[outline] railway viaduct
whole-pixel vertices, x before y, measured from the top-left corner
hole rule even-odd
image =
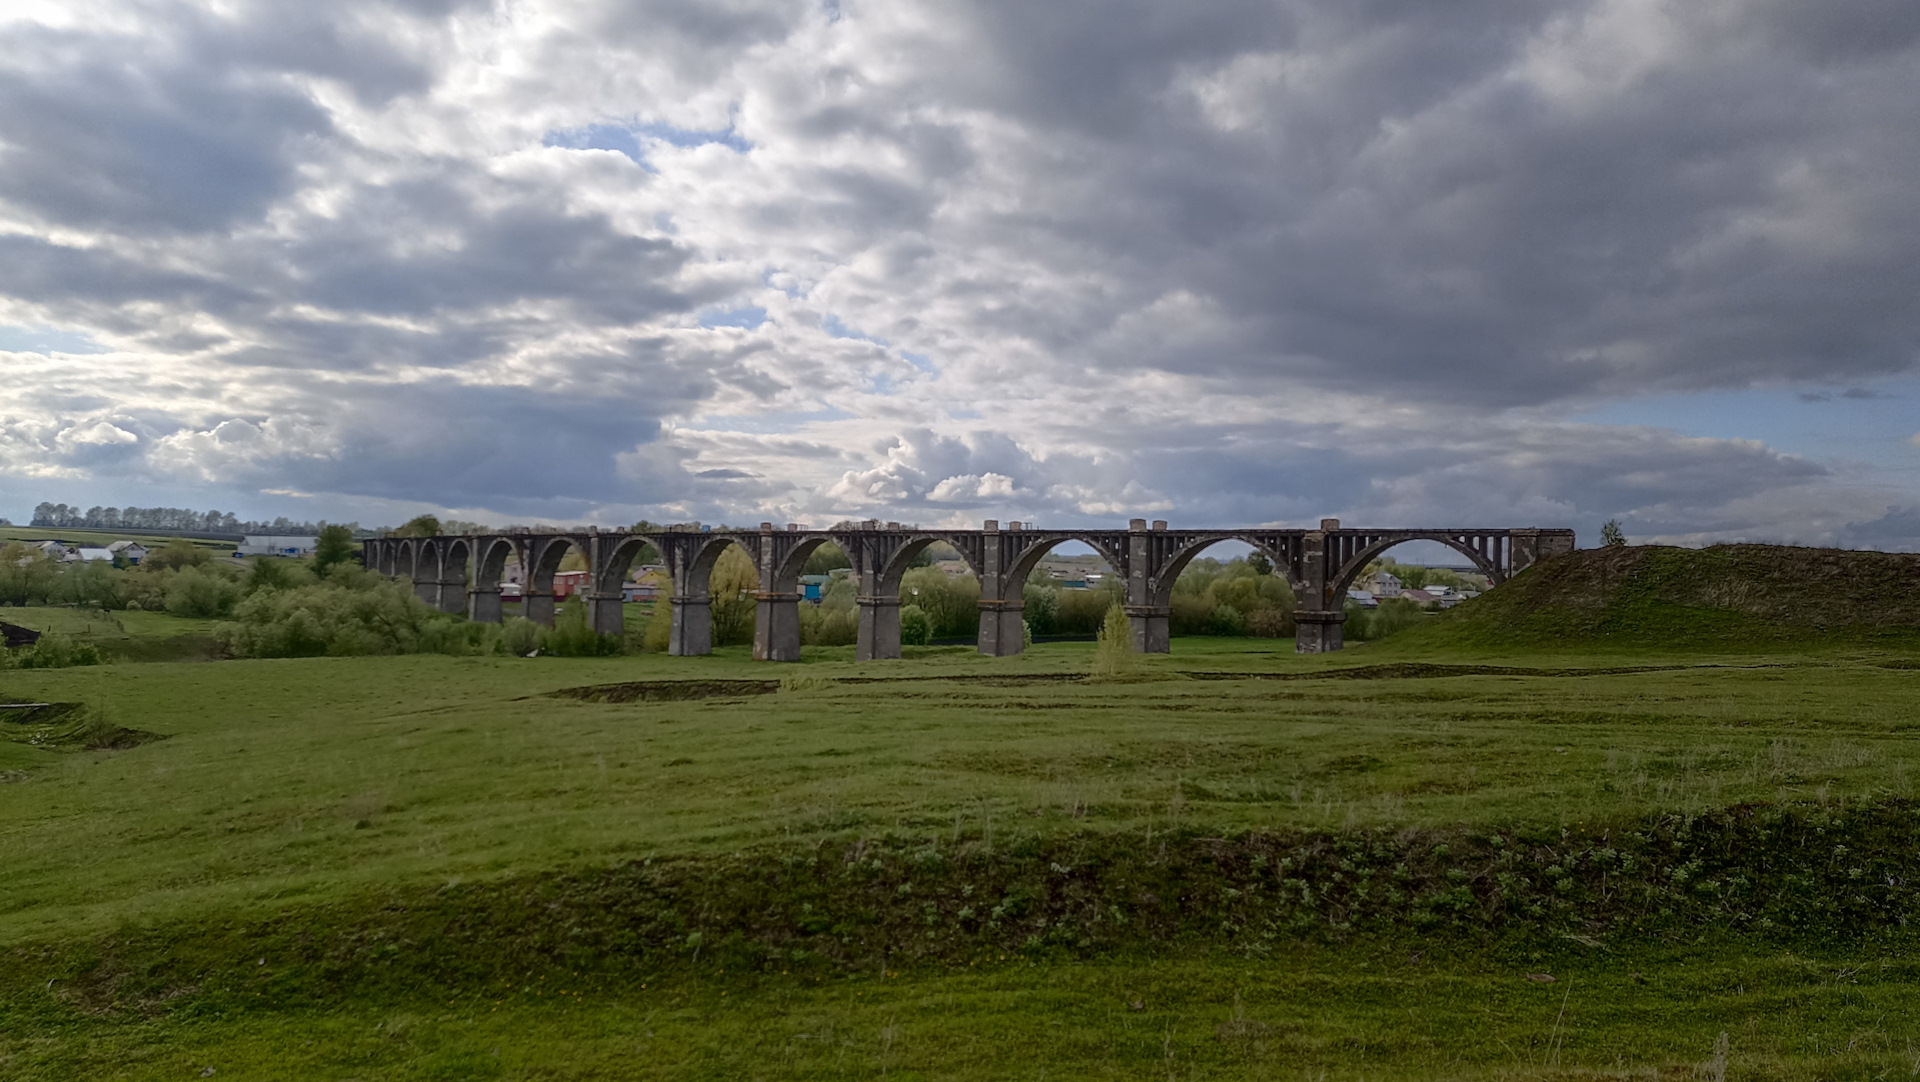
[[[1266,555],[1295,592],[1298,652],[1341,650],[1344,596],[1365,565],[1390,548],[1409,541],[1434,541],[1462,553],[1496,585],[1542,559],[1574,549],[1574,533],[1565,529],[1348,529],[1334,519],[1322,519],[1318,529],[1169,529],[1166,522],[1134,519],[1126,530],[1048,530],[1017,522],[987,521],[981,530],[926,529],[876,520],[819,530],[762,523],[758,530],[718,530],[693,524],[651,532],[584,530],[528,530],[455,536],[369,539],[362,544],[365,566],[412,582],[418,596],[441,610],[492,623],[502,620],[502,579],[510,556],[523,568],[523,614],[549,626],[554,618],[553,578],[568,551],[580,552],[588,565],[588,620],[602,634],[623,634],[622,586],[643,549],[654,548],[672,577],[670,654],[695,655],[711,652],[710,572],[727,545],[739,545],[759,569],[753,656],[770,661],[798,661],[800,656],[799,577],[809,554],[828,541],[837,544],[850,559],[860,607],[857,656],[862,660],[900,657],[901,578],[919,553],[939,541],[956,549],[980,581],[978,650],[999,657],[1023,651],[1023,592],[1028,576],[1050,550],[1070,540],[1090,545],[1125,582],[1124,603],[1138,651],[1163,654],[1170,650],[1169,617],[1174,582],[1195,555],[1221,541],[1239,541]]]

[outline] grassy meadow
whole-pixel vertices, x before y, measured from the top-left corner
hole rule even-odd
[[[1297,657],[1286,640],[1185,639],[1123,681],[1088,682],[1094,644],[1047,643],[1014,660],[927,647],[898,662],[854,663],[851,648],[809,648],[804,665],[756,665],[741,647],[703,658],[378,657],[120,664],[0,673],[0,701],[84,703],[96,727],[151,736],[94,751],[56,726],[0,720],[0,1078],[234,1078],[1122,1078],[1911,1077],[1920,1073],[1920,1000],[1911,934],[1912,780],[1920,768],[1920,653],[1901,643],[1659,653],[1559,645],[1467,650],[1423,631],[1329,656]],[[171,641],[204,631],[156,614],[118,613],[126,639]]]

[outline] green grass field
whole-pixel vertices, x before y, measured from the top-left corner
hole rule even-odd
[[[1920,1073],[1920,995],[1910,934],[1911,780],[1920,768],[1920,653],[1858,644],[1761,654],[1459,649],[1424,633],[1319,658],[1293,655],[1290,641],[1181,639],[1130,683],[1086,683],[1091,644],[1048,644],[1014,660],[930,647],[900,662],[856,664],[849,648],[810,650],[803,666],[756,665],[738,648],[703,658],[372,658],[136,664],[0,674],[0,700],[85,703],[113,726],[166,737],[116,751],[27,737],[33,725],[0,721],[0,918],[0,1076],[30,1078],[396,1078],[1110,1078],[1911,1077]],[[158,615],[129,613],[125,635],[180,635]],[[569,697],[568,689],[662,681],[670,684]]]

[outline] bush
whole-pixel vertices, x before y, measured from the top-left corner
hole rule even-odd
[[[501,627],[501,638],[504,651],[511,655],[523,657],[529,656],[546,647],[549,631],[543,625],[521,617],[515,617],[505,621]]]
[[[917,604],[904,606],[900,610],[901,646],[927,646],[933,638],[934,624],[929,614]]]
[[[242,595],[242,588],[224,573],[208,568],[188,567],[174,573],[166,583],[164,607],[170,613],[180,616],[198,618],[218,618],[232,614]]]
[[[664,597],[656,600],[636,647],[643,652],[666,653],[671,647],[672,604]]]
[[[1060,591],[1055,587],[1030,583],[1023,589],[1024,617],[1033,632],[1042,635],[1054,635],[1060,609]]]
[[[1279,609],[1260,609],[1246,615],[1246,633],[1256,637],[1275,638],[1291,637],[1296,632],[1292,611]]]
[[[268,589],[289,589],[310,584],[314,581],[312,574],[302,562],[269,556],[256,558],[250,561],[247,575],[244,581],[244,591],[249,594]]]
[[[1402,598],[1388,598],[1381,601],[1376,609],[1368,611],[1350,603],[1346,608],[1347,620],[1343,630],[1343,637],[1355,641],[1377,640],[1407,629],[1425,624],[1429,617],[1416,602]]]
[[[34,645],[9,651],[0,650],[0,668],[25,669],[46,669],[98,665],[103,659],[97,647],[91,643],[76,643],[62,634],[50,633],[43,634]]]
[[[830,596],[817,605],[802,603],[799,611],[801,640],[804,645],[841,646],[856,644],[858,636],[858,612],[851,600],[851,589],[846,605],[834,605]]]
[[[1226,604],[1217,605],[1210,615],[1207,628],[1209,634],[1220,636],[1245,636],[1247,628],[1246,617],[1240,610]]]
[[[1123,586],[1116,580],[1109,580],[1096,589],[1057,591],[1057,604],[1051,633],[1058,635],[1097,635],[1111,606],[1122,602]]]
[[[576,600],[569,600],[558,612],[554,627],[547,635],[546,651],[554,656],[567,657],[597,657],[618,655],[624,652],[624,643],[615,636],[598,634],[589,623],[587,607]]]
[[[233,607],[234,622],[220,625],[214,633],[230,655],[237,657],[269,658],[421,653],[473,654],[495,652],[502,648],[502,630],[491,625],[474,623],[437,611],[418,599],[405,584],[391,583],[368,589],[348,589],[330,582],[287,590],[266,590],[249,596]]]
[[[932,624],[931,638],[962,638],[977,635],[979,624],[979,608],[980,589],[977,578],[971,575],[950,576],[938,567],[911,568],[902,578],[900,593],[902,601],[925,612]]]

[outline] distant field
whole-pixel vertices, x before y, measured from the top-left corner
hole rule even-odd
[[[212,656],[215,644],[211,634],[216,621],[185,618],[166,613],[131,610],[105,610],[59,606],[0,606],[0,620],[44,632],[56,632],[82,642],[92,642],[114,659],[132,661],[206,660]]]
[[[1907,1077],[1920,1036],[1910,941],[1878,915],[1907,905],[1904,887],[1830,910],[1739,894],[1826,842],[1716,843],[1693,863],[1676,823],[1747,837],[1731,807],[1805,808],[1766,836],[1843,838],[1882,861],[1909,860],[1900,817],[1919,765],[1920,654],[1896,646],[1650,658],[1643,652],[1460,650],[1423,635],[1311,658],[1276,640],[1184,639],[1143,665],[1144,683],[1084,683],[1092,646],[1049,643],[1016,660],[927,647],[898,662],[855,664],[851,648],[809,650],[806,665],[758,665],[739,647],[704,658],[375,658],[133,665],[0,674],[0,699],[92,703],[116,726],[167,738],[116,752],[0,741],[0,946],[11,960],[0,986],[0,1076],[170,1078],[215,1065],[221,1078],[581,1078],[1499,1076],[1708,1070],[1718,1034],[1728,1032],[1732,1075]],[[1501,921],[1447,916],[1452,893],[1486,891],[1510,849],[1517,904]],[[157,614],[120,614],[128,636],[172,633]],[[553,697],[564,689],[663,681],[588,697]],[[1650,890],[1676,915],[1665,917],[1619,892]],[[1255,904],[1252,881],[1296,897]],[[1328,853],[1282,873],[1281,853]],[[1631,862],[1677,861],[1648,881]]]
[[[179,538],[169,534],[151,534],[138,531],[0,526],[0,544],[15,541],[36,543],[47,540],[59,540],[76,545],[105,545],[118,540],[134,541],[150,548],[163,546]],[[235,549],[235,542],[193,538],[185,538],[189,543],[219,555],[227,555]]]

